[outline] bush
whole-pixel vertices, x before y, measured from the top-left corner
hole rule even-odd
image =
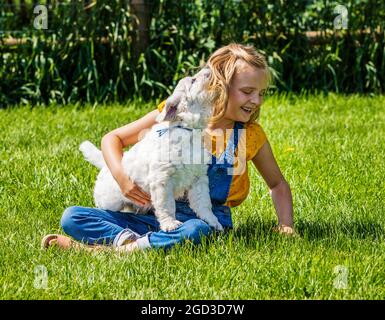
[[[145,99],[168,95],[178,80],[205,60],[214,49],[233,41],[254,45],[266,55],[274,75],[276,89],[283,91],[324,91],[372,93],[384,93],[385,58],[384,35],[385,5],[382,0],[348,1],[344,4],[348,12],[348,30],[335,30],[333,23],[338,14],[333,11],[338,3],[334,1],[292,1],[289,6],[280,1],[254,0],[245,1],[235,0],[194,0],[158,0],[151,3],[150,45],[138,59],[134,59],[132,53],[132,17],[128,0],[100,0],[85,11],[83,1],[51,2],[49,9],[49,30],[36,30],[31,27],[34,17],[31,3],[27,2],[27,10],[23,13],[13,7],[1,6],[0,18],[3,22],[3,30],[19,30],[19,32],[2,32],[1,40],[12,36],[25,39],[25,44],[12,46],[1,44],[0,73],[0,106],[21,103],[43,104],[54,103],[122,101],[135,96]]]

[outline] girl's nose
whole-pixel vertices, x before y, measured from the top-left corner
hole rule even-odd
[[[262,103],[262,96],[260,96],[259,92],[256,92],[252,97],[250,101],[254,106],[255,104],[255,107],[259,107]]]

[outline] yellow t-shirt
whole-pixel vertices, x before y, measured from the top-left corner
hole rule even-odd
[[[233,175],[227,199],[225,205],[232,207],[240,205],[246,198],[250,189],[250,182],[248,174],[247,161],[252,160],[256,155],[267,139],[266,135],[262,128],[259,124],[254,122],[244,126],[245,132],[245,136],[239,140],[237,150],[234,152],[237,157],[239,149],[245,146],[244,156],[246,157],[246,163],[245,168],[242,173]],[[227,141],[230,135],[226,133],[223,142],[216,148],[216,137],[211,135],[212,145],[212,155],[219,156],[215,153],[221,154],[225,150]],[[162,101],[157,107],[160,113],[161,112],[166,102]]]

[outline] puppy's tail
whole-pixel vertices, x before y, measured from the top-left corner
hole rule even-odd
[[[79,148],[83,155],[86,161],[90,162],[92,164],[98,168],[101,169],[106,165],[101,151],[93,144],[89,141],[86,140],[80,144]]]

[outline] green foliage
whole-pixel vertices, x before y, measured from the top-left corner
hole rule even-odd
[[[348,11],[348,30],[334,30],[333,22],[338,14],[333,12],[338,1],[304,0],[291,1],[289,5],[282,1],[258,0],[239,1],[235,0],[164,0],[150,1],[152,17],[150,32],[150,45],[138,60],[133,59],[131,37],[132,30],[129,0],[99,0],[91,9],[83,10],[84,1],[77,0],[52,1],[49,10],[49,30],[35,30],[32,26],[33,16],[31,1],[27,1],[28,6],[27,15],[23,20],[18,11],[0,5],[1,30],[0,35],[0,106],[22,103],[40,104],[85,102],[102,103],[109,101],[121,101],[133,97],[145,99],[168,95],[179,79],[207,60],[214,49],[233,41],[254,45],[267,56],[275,80],[275,86],[282,91],[323,91],[373,93],[384,93],[385,57],[384,35],[385,7],[383,0],[352,0],[343,2]],[[22,45],[10,47],[1,44],[1,39],[6,39],[10,36],[26,38],[27,42]],[[321,38],[307,37],[306,31],[321,31]]]

